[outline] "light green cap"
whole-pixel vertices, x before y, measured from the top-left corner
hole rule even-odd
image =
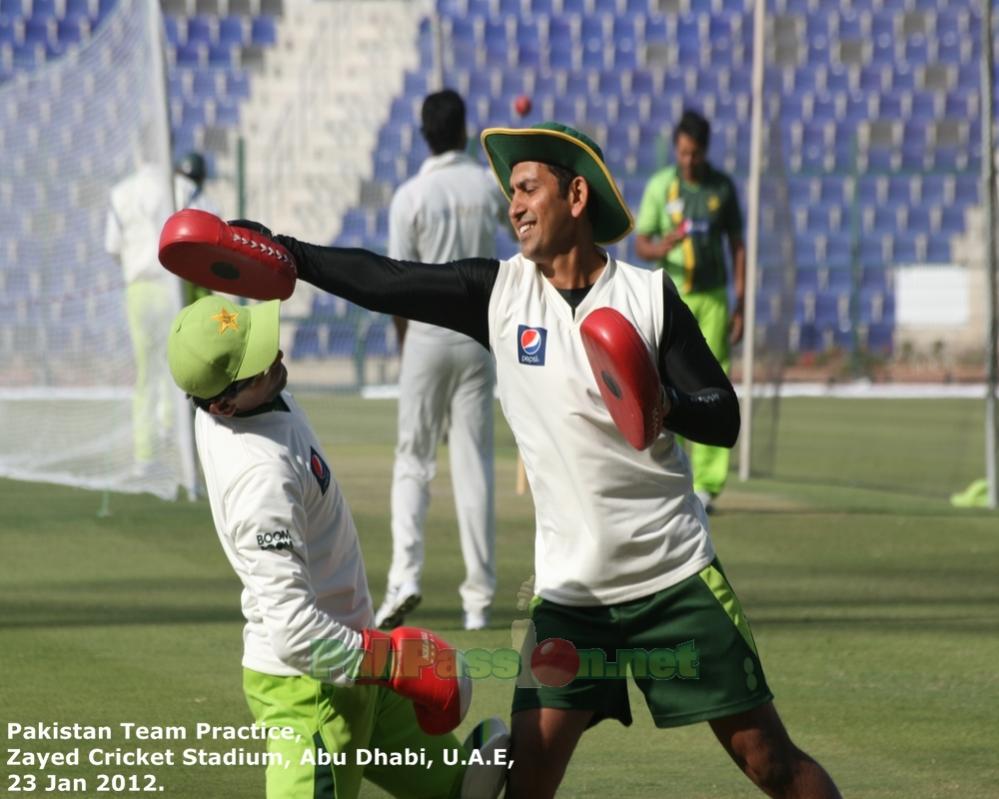
[[[219,296],[207,296],[182,309],[172,323],[167,347],[170,370],[176,384],[185,392],[194,397],[205,399],[217,396],[234,382],[261,374],[271,366],[279,350],[279,323],[280,301],[276,300],[253,305],[239,306]]]

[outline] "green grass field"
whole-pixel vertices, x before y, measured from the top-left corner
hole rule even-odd
[[[712,523],[716,546],[749,614],[776,702],[796,741],[829,768],[847,797],[999,797],[999,516],[988,511],[953,511],[946,496],[982,474],[982,403],[963,401],[785,400],[774,476],[741,484],[734,479]],[[238,583],[220,551],[205,502],[166,503],[146,496],[112,495],[110,516],[98,519],[101,495],[52,486],[0,480],[0,704],[5,746],[44,752],[68,751],[77,745],[68,741],[14,742],[7,737],[9,723],[114,724],[116,736],[105,748],[255,750],[258,745],[227,742],[141,742],[121,740],[117,724],[180,725],[192,732],[198,722],[239,726],[250,722],[240,687],[241,622]],[[567,797],[736,797],[757,795],[716,743],[707,725],[657,732],[633,692],[634,727],[603,723],[583,737],[560,794]],[[515,496],[513,441],[502,421],[497,427],[498,595],[492,629],[477,634],[461,631],[457,589],[462,573],[445,451],[441,452],[427,536],[425,601],[411,622],[434,628],[459,647],[509,647],[517,587],[533,571],[533,511],[529,497]],[[388,495],[395,431],[394,402],[311,396],[304,399],[358,523],[375,601],[380,600],[390,553]],[[69,795],[99,796],[97,774],[155,774],[164,797],[262,796],[262,770],[246,767],[101,768],[84,763],[79,767],[1,768],[0,796],[41,794],[51,775],[86,778],[88,790]],[[462,735],[483,715],[508,715],[511,684],[496,679],[480,681]],[[12,791],[13,774],[34,774],[39,789],[32,793]]]

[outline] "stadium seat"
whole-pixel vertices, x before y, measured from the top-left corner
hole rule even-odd
[[[386,317],[379,315],[371,324],[367,331],[365,342],[365,354],[371,356],[386,356],[394,354],[395,350],[394,336],[391,330],[390,320]]]
[[[196,43],[186,43],[177,47],[175,51],[175,63],[180,66],[195,67],[203,65],[207,62],[207,49]]]
[[[927,261],[931,263],[951,263],[952,259],[951,248],[948,237],[942,233],[939,233],[930,237],[928,241],[926,257]]]
[[[375,234],[373,221],[368,212],[363,209],[354,207],[347,210],[343,217],[340,236],[366,237]]]
[[[218,30],[217,41],[219,45],[241,46],[251,43],[247,33],[246,26],[244,17],[231,15],[220,18],[218,22]]]
[[[981,179],[978,174],[972,174],[965,173],[953,175],[954,185],[954,200],[966,203],[978,203],[981,188],[980,183]]]
[[[901,205],[910,203],[912,200],[912,189],[910,177],[907,175],[893,175],[888,178],[886,200],[889,205]]]
[[[239,47],[231,45],[227,43],[218,43],[209,45],[206,58],[207,65],[211,68],[218,70],[237,66],[239,59]]]
[[[903,140],[900,155],[898,162],[899,168],[904,172],[918,172],[926,169],[929,158],[926,143],[908,137]]]
[[[965,90],[953,90],[946,94],[944,102],[943,115],[947,117],[962,118],[972,117],[977,115],[977,95],[973,92],[969,92]]]
[[[933,91],[914,91],[911,96],[911,103],[909,111],[911,119],[923,122],[938,118],[944,114],[942,99],[944,95]]]
[[[246,72],[235,68],[233,68],[225,71],[225,96],[232,99],[244,100],[250,96],[249,78]]]
[[[357,321],[344,319],[328,322],[322,328],[325,335],[325,346],[322,351],[325,356],[355,356],[357,348]]]
[[[902,206],[903,215],[905,219],[905,229],[914,234],[926,234],[935,233],[929,210],[929,208],[922,206],[912,206],[910,207]]]
[[[849,231],[844,232],[826,237],[825,263],[831,270],[844,270],[849,269],[852,263],[852,249],[853,245]]]
[[[818,329],[814,324],[807,323],[799,326],[798,351],[808,353],[815,352],[823,349],[821,334]]]
[[[291,357],[293,359],[313,358],[320,356],[319,326],[311,321],[299,322],[295,329]]]
[[[926,174],[921,177],[920,182],[919,197],[920,201],[927,204],[940,205],[953,201],[954,187],[953,181],[946,176],[934,174]]]
[[[219,99],[215,105],[214,125],[221,127],[229,127],[234,128],[238,127],[240,119],[240,110],[239,102],[235,99]]]
[[[864,227],[865,233],[871,233],[877,236],[892,235],[899,229],[898,218],[895,207],[886,205],[877,205],[869,212],[864,214]]]
[[[276,20],[271,16],[258,16],[253,18],[251,23],[250,40],[252,44],[266,46],[275,44],[277,40],[277,29]]]
[[[889,256],[888,252],[889,246],[884,236],[873,234],[865,234],[860,237],[860,260],[865,270],[869,268],[880,268],[889,260]]]
[[[949,236],[957,234],[964,231],[966,222],[965,208],[963,204],[957,205],[948,204],[941,207],[940,231],[941,236]]]
[[[45,16],[47,17],[30,17],[24,21],[23,36],[23,41],[27,44],[36,44],[45,46],[56,39],[56,25],[54,17]]]
[[[201,104],[209,100],[214,100],[220,93],[220,88],[222,84],[223,74],[216,70],[207,68],[200,68],[192,71],[191,89],[189,99],[194,102]]]
[[[868,326],[867,343],[867,349],[872,352],[878,352],[887,354],[891,352],[893,348],[893,324],[889,323],[873,323]]]
[[[918,250],[917,243],[915,235],[909,234],[901,234],[894,237],[892,245],[892,260],[894,264],[909,264],[916,263],[921,260]]]
[[[202,44],[207,50],[207,46],[215,41],[216,37],[215,20],[208,17],[195,15],[187,19],[186,33],[184,41],[188,44]]]
[[[12,52],[11,63],[16,69],[25,70],[33,69],[45,61],[45,54],[44,47],[36,43],[24,42],[14,46]]]

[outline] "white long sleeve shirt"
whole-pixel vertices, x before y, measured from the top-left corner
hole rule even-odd
[[[443,263],[464,258],[495,257],[497,226],[506,219],[508,205],[491,174],[472,157],[461,151],[453,150],[426,158],[417,174],[402,184],[393,196],[389,214],[389,256],[400,260],[430,263]],[[408,334],[453,343],[468,342],[467,337],[453,331],[419,322],[409,322]]]
[[[158,258],[159,237],[164,224],[174,209],[174,200],[167,171],[162,167],[145,162],[132,174],[114,186],[110,195],[110,204],[105,227],[105,249],[121,262],[125,283],[130,284],[136,281],[169,281],[172,276],[161,265]]]
[[[283,407],[248,416],[225,418],[197,410],[195,424],[196,439],[215,526],[226,556],[243,584],[242,608],[245,619],[243,666],[264,673],[282,676],[306,674],[337,684],[349,684],[361,648],[360,630],[373,625],[373,613],[358,536],[350,511],[307,418],[289,393],[282,393]]]

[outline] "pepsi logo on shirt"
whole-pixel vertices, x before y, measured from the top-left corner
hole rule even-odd
[[[545,365],[547,330],[541,327],[532,327],[525,325],[518,325],[518,358],[520,363],[531,365]]]

